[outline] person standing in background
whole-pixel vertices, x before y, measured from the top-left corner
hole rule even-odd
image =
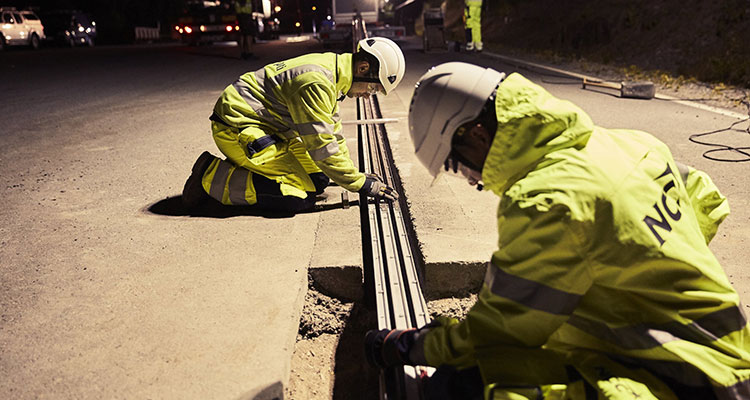
[[[251,0],[238,0],[235,3],[235,9],[240,29],[239,45],[241,52],[241,58],[246,59],[255,57],[252,51],[252,47],[255,33],[255,24],[252,15],[253,10]]]
[[[483,49],[483,45],[481,35],[481,18],[482,0],[466,0],[466,7],[464,12],[466,32],[466,39],[467,43],[466,48],[469,51],[476,51],[481,52]]]

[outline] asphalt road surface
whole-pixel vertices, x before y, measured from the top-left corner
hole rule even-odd
[[[195,157],[206,148],[217,154],[209,132],[208,117],[219,93],[242,73],[294,55],[325,50],[314,41],[291,43],[278,41],[256,45],[259,60],[241,61],[235,46],[191,47],[169,45],[28,50],[15,48],[0,54],[0,186],[3,202],[0,218],[0,398],[253,398],[231,375],[251,363],[260,371],[276,360],[246,360],[234,337],[221,328],[244,333],[263,328],[263,321],[242,322],[242,312],[264,307],[263,297],[280,296],[276,288],[252,288],[258,300],[235,307],[237,293],[246,293],[258,276],[244,276],[240,267],[250,248],[269,255],[270,263],[283,264],[297,253],[312,252],[314,233],[306,236],[301,228],[317,222],[308,214],[280,221],[275,231],[254,236],[253,243],[245,243],[238,232],[259,226],[248,218],[190,219],[180,206],[178,197]],[[729,199],[733,213],[724,223],[711,246],[744,301],[750,305],[750,274],[745,267],[750,256],[750,163],[721,163],[702,158],[703,148],[689,142],[688,135],[729,126],[734,118],[670,102],[622,99],[528,71],[520,71],[558,95],[579,104],[599,126],[648,130],[670,145],[677,159],[708,172]],[[449,60],[463,60],[509,72],[518,69],[485,56],[450,53],[430,55],[406,46],[408,72],[397,93],[407,99],[415,82],[430,66]],[[297,268],[262,269],[273,279],[304,287],[306,260]],[[208,363],[209,370],[186,370],[176,375],[170,366],[191,362]],[[294,329],[294,318],[289,317],[289,329]]]

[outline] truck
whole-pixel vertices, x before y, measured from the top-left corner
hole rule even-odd
[[[403,26],[392,25],[384,20],[383,16],[384,14],[381,5],[385,5],[385,0],[332,0],[332,17],[331,21],[323,26],[318,36],[323,43],[324,47],[345,46],[351,43],[351,23],[353,18],[359,13],[365,23],[367,30],[367,34],[371,37],[375,36],[384,37],[394,40],[404,39],[406,30]]]
[[[237,41],[239,37],[239,27],[234,9],[227,3],[223,3],[219,1],[196,1],[192,0],[187,2],[187,6],[185,12],[178,19],[178,23],[175,27],[181,38],[182,42],[190,45],[211,44],[215,42],[228,41]]]

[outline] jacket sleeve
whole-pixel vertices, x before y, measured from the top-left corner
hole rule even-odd
[[[710,177],[705,172],[678,163],[679,170],[683,178],[690,201],[697,218],[702,233],[707,243],[709,243],[715,235],[721,222],[728,216],[730,211],[727,199],[721,193]]]
[[[567,319],[591,284],[592,279],[584,259],[580,256],[584,241],[575,224],[570,221],[568,208],[562,205],[555,205],[550,208],[533,206],[531,202],[510,202],[505,208],[501,202],[498,221],[499,229],[499,249],[493,254],[476,304],[470,309],[465,320],[458,323],[443,325],[426,332],[424,342],[424,356],[429,365],[438,366],[447,364],[462,367],[473,363],[503,363],[492,367],[492,371],[505,370],[508,376],[535,375],[534,366],[524,358],[535,352],[539,352],[548,339]],[[490,356],[499,352],[504,356]],[[524,367],[529,370],[520,372]]]
[[[365,175],[358,171],[351,159],[345,138],[340,134],[341,126],[337,111],[337,103],[335,89],[332,85],[328,85],[317,83],[310,83],[299,88],[293,97],[295,101],[289,103],[288,107],[292,118],[308,153],[317,166],[332,180],[342,187],[350,191],[358,191],[365,182]]]

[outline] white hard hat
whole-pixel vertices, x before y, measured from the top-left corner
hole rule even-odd
[[[380,37],[362,39],[358,43],[358,51],[363,50],[376,58],[379,63],[379,72],[378,81],[383,87],[386,95],[398,85],[404,76],[405,72],[405,58],[400,48],[396,43],[389,39]]]
[[[450,62],[433,67],[422,76],[416,85],[409,110],[409,129],[417,157],[433,177],[437,176],[451,151],[451,142],[455,132],[460,126],[477,118],[488,99],[494,93],[499,83],[504,79],[505,74],[491,69],[460,62]]]

